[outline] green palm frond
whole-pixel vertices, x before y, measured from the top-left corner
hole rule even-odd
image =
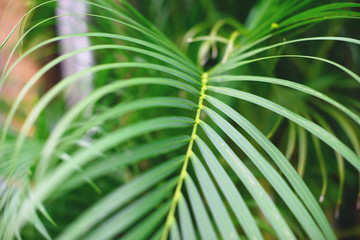
[[[315,1],[293,1],[263,0],[256,3],[243,25],[232,19],[221,20],[213,25],[198,26],[191,30],[185,53],[128,3],[103,0],[85,1],[91,10],[87,15],[90,32],[47,38],[28,45],[26,41],[33,33],[50,25],[63,16],[54,16],[31,20],[29,16],[47,7],[53,8],[57,0],[40,3],[30,10],[17,25],[24,31],[14,48],[1,74],[0,89],[6,84],[11,73],[22,60],[40,53],[46,47],[52,47],[64,39],[82,37],[90,39],[92,45],[57,57],[48,62],[28,80],[11,106],[2,125],[0,144],[0,239],[26,238],[28,229],[36,228],[43,238],[64,240],[79,239],[247,239],[336,239],[335,232],[317,198],[323,203],[331,183],[329,177],[331,166],[338,163],[339,190],[333,208],[339,213],[344,188],[346,169],[360,171],[360,117],[358,100],[350,95],[347,101],[328,90],[346,78],[358,97],[360,77],[358,71],[327,57],[287,52],[287,47],[331,41],[356,46],[360,46],[360,40],[341,36],[297,36],[307,29],[328,20],[345,19],[358,24],[360,3],[333,3],[319,6]],[[96,64],[61,80],[41,97],[27,115],[20,132],[12,133],[11,126],[27,93],[42,80],[47,72],[73,56],[90,50],[96,55]],[[292,80],[276,76],[274,68],[284,59],[289,62],[298,60],[308,70],[309,62],[318,61],[337,72],[339,78],[322,88],[316,86],[321,79]],[[74,105],[67,108],[61,97],[66,89],[88,73],[95,76],[93,92]],[[316,176],[320,189],[314,191],[306,178],[308,167],[319,164]],[[66,109],[55,122],[45,113],[52,110],[53,102],[60,102]],[[46,131],[45,136],[30,136],[33,129]],[[16,58],[16,50],[22,46],[25,40],[25,50]],[[58,205],[64,205],[69,213],[59,213]],[[334,150],[331,156],[324,148]],[[68,204],[80,205],[77,210]]]

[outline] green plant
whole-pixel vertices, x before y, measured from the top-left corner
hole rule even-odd
[[[119,237],[126,239],[168,238],[177,239],[237,239],[244,236],[250,239],[274,238],[285,239],[305,238],[318,239],[336,239],[335,233],[310,188],[324,200],[327,189],[327,168],[333,169],[334,156],[319,140],[335,151],[339,172],[340,187],[335,208],[339,211],[345,178],[345,160],[353,169],[360,170],[358,84],[360,77],[348,67],[324,56],[329,43],[342,42],[357,47],[360,41],[354,38],[331,36],[296,37],[315,24],[332,19],[359,19],[358,3],[336,3],[317,6],[311,1],[290,1],[263,0],[256,4],[244,25],[232,19],[221,20],[211,25],[197,25],[186,35],[188,56],[124,0],[120,5],[112,1],[96,0],[87,2],[93,11],[86,15],[91,19],[90,32],[47,39],[35,44],[28,43],[27,48],[13,64],[5,67],[1,77],[1,87],[13,67],[22,59],[34,54],[45,46],[63,39],[84,36],[91,39],[92,46],[59,56],[45,65],[28,82],[11,107],[1,133],[1,200],[0,235],[2,239],[38,236],[32,232],[33,226],[46,238],[68,239],[108,239]],[[25,94],[47,71],[71,56],[89,50],[96,52],[96,65],[62,80],[43,95],[28,115],[19,134],[9,131],[12,120]],[[60,104],[64,110],[64,101],[58,97],[70,84],[85,74],[95,74],[95,89],[90,95],[60,114],[59,119],[52,119]],[[30,21],[18,44],[34,31],[53,21],[58,17],[40,18],[40,22]],[[323,185],[307,183],[302,179],[307,164],[320,164],[310,176],[323,180]],[[308,55],[295,46],[309,43],[324,42],[316,56]],[[295,74],[286,71],[294,80],[286,80],[276,76],[278,66],[295,68]],[[29,11],[24,20],[34,11],[55,4],[56,0],[41,3]],[[66,209],[72,207],[68,203],[80,206],[62,214],[60,204]],[[336,74],[326,75],[327,69],[336,69]],[[289,160],[297,159],[297,172]],[[30,129],[35,127],[35,136],[28,137]],[[333,135],[341,130],[342,141]],[[332,87],[341,89],[336,95],[331,92]],[[293,154],[297,141],[299,153]],[[300,59],[300,61],[282,61],[284,59]],[[325,63],[317,66],[313,61]],[[307,155],[316,156],[318,162]],[[274,143],[269,139],[275,135]]]

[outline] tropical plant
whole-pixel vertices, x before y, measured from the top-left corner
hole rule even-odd
[[[56,0],[41,2],[31,8],[17,26],[22,34],[2,72],[0,87],[2,87],[12,70],[22,59],[33,56],[39,58],[46,47],[58,53],[57,42],[69,38],[87,37],[91,42],[91,46],[61,55],[46,63],[24,86],[13,104],[9,106],[7,117],[2,127],[0,143],[0,190],[1,200],[0,233],[1,239],[38,239],[40,234],[47,239],[165,239],[237,239],[245,237],[249,239],[337,239],[334,230],[316,198],[339,213],[345,182],[345,169],[352,178],[349,188],[354,193],[356,171],[360,171],[360,154],[359,135],[360,115],[358,61],[360,40],[341,35],[354,35],[335,27],[345,23],[358,24],[360,4],[347,2],[322,4],[309,0],[261,0],[254,5],[244,24],[229,18],[197,25],[186,33],[181,49],[128,3],[102,0],[85,1],[91,10],[87,13],[89,32],[62,36],[33,37],[37,32],[43,32],[61,16],[47,16],[55,8]],[[72,56],[89,51],[94,52],[96,64],[61,80],[44,94],[28,114],[19,133],[10,129],[11,125],[26,94],[48,71]],[[94,91],[69,108],[61,97],[62,92],[83,76],[94,75]],[[355,60],[344,61],[338,50],[340,46],[353,54]],[[337,186],[333,176],[338,176],[340,186],[328,190],[330,196],[326,196],[328,186]],[[22,52],[16,60],[9,61],[18,48]],[[193,5],[199,10],[204,1]],[[171,31],[171,26],[164,26],[164,31]],[[335,48],[335,54],[328,53]]]

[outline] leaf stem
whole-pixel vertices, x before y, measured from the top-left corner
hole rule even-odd
[[[187,168],[192,152],[193,144],[196,137],[196,133],[198,125],[200,121],[200,117],[203,106],[203,101],[205,97],[205,93],[207,86],[208,79],[208,75],[205,71],[202,75],[201,84],[201,90],[198,104],[198,108],[196,114],[193,128],[191,136],[184,161],[181,171],[179,179],[173,197],[169,212],[167,216],[165,226],[160,240],[166,240],[173,222],[174,222],[175,217],[174,217],[177,204],[181,196],[181,191],[184,180],[187,174]]]

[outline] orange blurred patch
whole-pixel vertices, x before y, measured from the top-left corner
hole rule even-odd
[[[38,70],[39,66],[35,61],[30,58],[26,58],[17,64],[17,65],[11,72],[5,82],[0,94],[0,100],[10,105],[14,102],[21,90],[29,80]],[[25,14],[27,9],[26,1],[20,0],[0,0],[0,16],[2,16],[1,22],[0,41],[2,43]],[[3,72],[10,53],[18,39],[18,28],[17,28],[4,46],[0,51],[0,72]],[[19,110],[23,113],[29,113],[38,98],[37,88],[35,85],[28,93],[23,100]],[[22,124],[25,119],[19,116],[15,116],[14,120],[12,123],[11,128],[16,131],[20,129]],[[18,52],[15,52],[14,56],[13,56],[9,66],[18,58]],[[0,113],[3,117],[4,118],[4,113]]]

